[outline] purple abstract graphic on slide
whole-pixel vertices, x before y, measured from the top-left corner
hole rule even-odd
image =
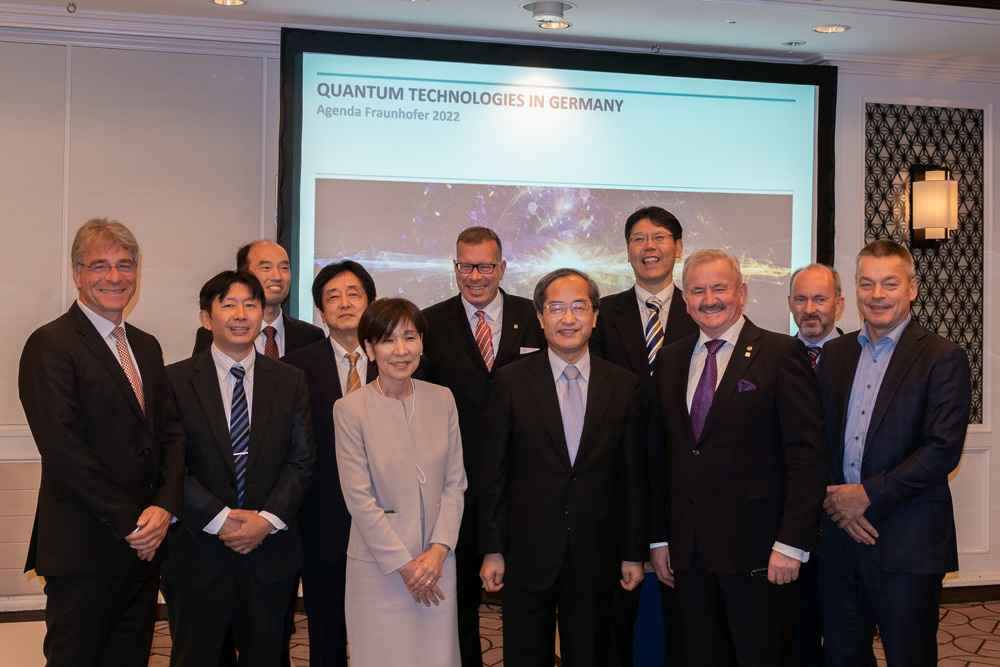
[[[629,214],[642,206],[659,205],[674,213],[682,223],[685,256],[700,248],[723,248],[739,257],[751,291],[746,313],[759,324],[772,329],[788,330],[785,283],[791,267],[792,195],[712,192],[645,191],[544,186],[316,179],[315,272],[328,262],[352,258],[366,267],[374,276],[380,296],[404,295],[423,307],[456,294],[452,264],[456,234],[468,226],[481,225],[495,229],[502,239],[507,268],[502,285],[508,292],[529,297],[537,279],[550,270],[568,266],[588,272],[598,283],[604,295],[631,287],[633,276],[627,260],[624,223]],[[680,285],[682,261],[678,261],[674,276]]]

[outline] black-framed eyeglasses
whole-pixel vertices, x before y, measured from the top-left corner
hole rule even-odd
[[[97,275],[104,275],[110,272],[112,265],[107,262],[95,262],[88,265],[80,263],[78,265],[88,269],[91,272]],[[129,275],[134,274],[137,270],[137,262],[124,260],[117,263],[114,266],[119,273]]]
[[[477,264],[469,263],[461,263],[456,261],[454,264],[458,272],[462,274],[472,274],[473,269],[477,269],[481,275],[486,275],[492,274],[499,265],[499,263],[481,263]]]
[[[629,244],[639,246],[644,245],[651,239],[655,245],[661,245],[665,243],[670,239],[674,238],[672,234],[664,232],[659,232],[651,235],[638,233],[630,236],[628,240]]]
[[[592,305],[588,302],[574,302],[570,304],[559,302],[555,302],[543,306],[543,310],[547,312],[551,315],[561,316],[565,314],[569,309],[576,315],[585,315],[590,313],[593,309]]]

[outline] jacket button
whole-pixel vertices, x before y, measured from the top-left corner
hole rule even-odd
[[[570,481],[573,482],[579,481],[578,480],[578,476],[575,476],[575,475],[571,477]]]
[[[148,455],[151,453],[151,448],[149,447],[145,447],[143,450],[143,454]]]
[[[148,484],[148,489],[152,490],[154,487],[154,482],[153,484],[152,482]]]
[[[700,455],[700,450],[696,449],[692,450],[692,455],[696,456]]]

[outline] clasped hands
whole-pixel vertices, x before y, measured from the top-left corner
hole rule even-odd
[[[440,600],[444,600],[445,596],[437,584],[441,576],[443,564],[448,552],[448,547],[440,544],[431,544],[427,551],[418,556],[397,570],[414,600],[423,604],[429,608],[432,604],[436,606],[440,604]]]
[[[231,509],[220,530],[218,536],[228,547],[237,553],[245,555],[257,548],[275,527],[270,522],[256,511],[240,509]]]
[[[155,555],[156,551],[167,533],[172,519],[172,514],[165,509],[155,506],[149,506],[141,514],[136,523],[138,529],[125,537],[129,545],[136,551],[139,558],[146,561],[151,561]]]
[[[871,504],[871,502],[862,484],[828,485],[823,506],[827,513],[834,522],[857,542],[873,546],[878,535],[877,531],[863,514]]]

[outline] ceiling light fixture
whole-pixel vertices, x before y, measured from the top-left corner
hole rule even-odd
[[[213,3],[218,5],[225,6],[241,6],[245,4],[245,0],[212,0]]]
[[[571,27],[571,24],[564,19],[564,12],[573,9],[576,5],[566,2],[529,2],[520,5],[522,9],[532,12],[534,19],[539,28],[554,30]]]
[[[782,45],[788,47],[796,47],[805,45],[807,41],[799,40],[795,40],[791,41],[783,42]]]
[[[833,34],[842,33],[850,30],[850,26],[844,25],[822,25],[824,26],[819,26],[813,29],[814,32],[825,34]]]

